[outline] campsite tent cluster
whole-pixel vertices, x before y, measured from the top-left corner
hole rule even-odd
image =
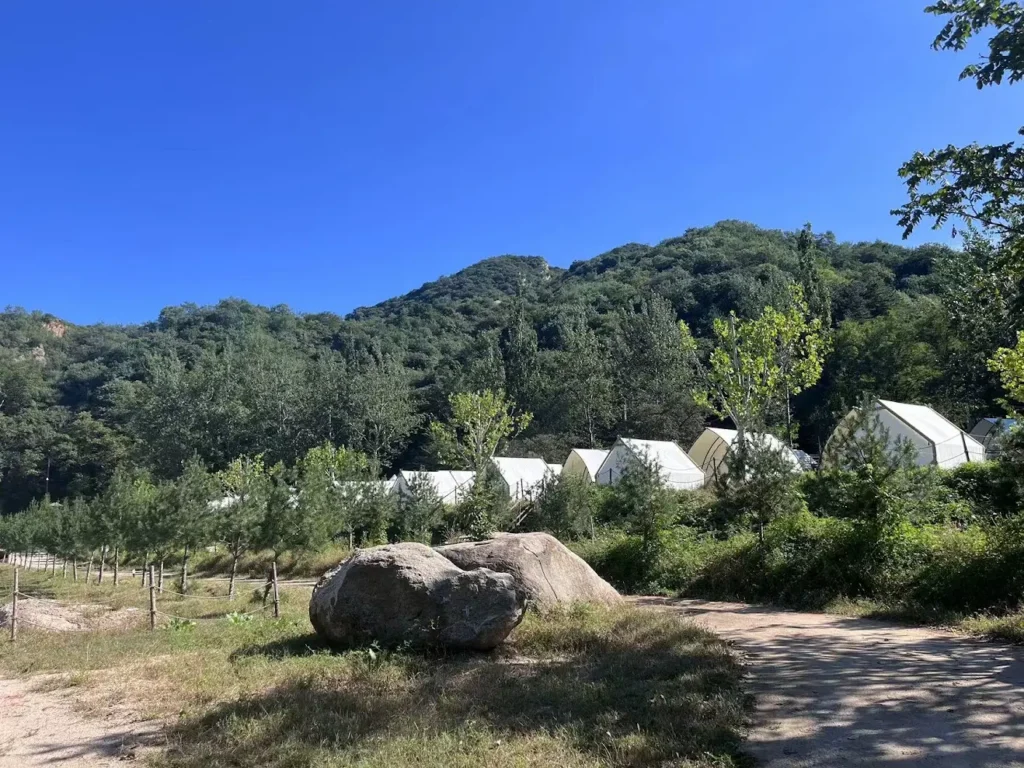
[[[738,438],[737,430],[709,427],[686,452],[674,442],[645,440],[620,437],[609,450],[579,448],[572,450],[563,465],[550,464],[539,458],[494,457],[492,461],[497,476],[513,503],[525,503],[535,499],[547,478],[570,473],[601,485],[615,485],[631,464],[644,460],[656,463],[665,486],[678,490],[699,489],[728,472],[727,459]],[[1007,419],[983,419],[969,435],[928,406],[877,400],[872,403],[872,417],[883,429],[892,450],[909,445],[917,465],[950,468],[969,462],[984,461],[987,452],[997,451],[998,439],[1014,423]],[[402,495],[411,495],[418,483],[429,483],[445,505],[454,505],[464,500],[475,479],[474,472],[449,470],[429,471],[404,470],[388,481],[380,481],[387,490]],[[796,473],[810,469],[814,464],[804,452],[791,449],[776,437],[766,434],[751,434],[748,439],[777,451]],[[854,409],[842,419],[826,445],[822,458],[823,464],[835,463],[836,448],[858,422],[858,410]],[[862,434],[865,428],[859,425],[852,435]]]

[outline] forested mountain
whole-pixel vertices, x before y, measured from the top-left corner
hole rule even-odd
[[[193,453],[217,469],[238,455],[266,452],[268,460],[289,462],[324,439],[362,449],[386,469],[433,464],[423,428],[428,417],[443,415],[450,392],[500,386],[535,417],[530,429],[507,450],[561,460],[571,445],[607,444],[617,434],[677,439],[686,447],[708,418],[690,397],[691,375],[679,349],[677,320],[685,320],[698,337],[708,338],[713,320],[732,311],[746,318],[788,301],[790,284],[812,281],[827,298],[833,345],[821,383],[799,397],[794,409],[806,447],[815,451],[839,413],[865,393],[932,403],[958,421],[993,412],[997,388],[982,368],[956,363],[976,342],[963,338],[938,299],[944,285],[937,263],[956,263],[956,253],[940,245],[907,248],[887,243],[842,243],[829,234],[813,235],[811,253],[797,247],[800,233],[765,230],[743,222],[725,221],[652,246],[631,243],[561,270],[536,257],[493,257],[407,294],[341,317],[330,313],[299,315],[284,306],[268,308],[231,298],[211,307],[185,305],[165,308],[150,324],[74,326],[44,312],[9,309],[0,316],[0,494],[5,512],[23,508],[32,497],[96,493],[119,463],[172,478]],[[955,373],[969,369],[971,381]]]

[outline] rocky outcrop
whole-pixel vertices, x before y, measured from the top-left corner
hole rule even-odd
[[[488,540],[440,546],[435,550],[462,569],[484,568],[512,576],[520,593],[537,609],[546,610],[560,603],[585,602],[607,604],[619,603],[621,597],[613,587],[597,575],[588,564],[551,535],[545,533],[500,534]]]
[[[310,603],[310,619],[316,632],[333,644],[347,648],[376,642],[385,646],[409,645],[423,647],[444,647],[456,649],[489,650],[501,643],[522,619],[526,602],[510,575],[485,569],[461,569],[426,545],[412,543],[401,543],[357,551],[337,568],[325,574],[315,588]]]

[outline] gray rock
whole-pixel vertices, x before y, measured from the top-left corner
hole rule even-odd
[[[525,603],[511,576],[483,569],[463,570],[427,546],[414,543],[402,543],[357,551],[338,567],[323,576],[315,588],[310,603],[310,619],[316,632],[333,644],[345,647],[364,645],[374,642],[387,646],[406,644],[422,647],[446,647],[456,649],[489,650],[501,643],[523,618]]]
[[[586,602],[612,605],[621,601],[621,597],[613,587],[598,576],[588,564],[551,535],[544,533],[525,533],[521,534],[500,534],[485,541],[462,543],[438,547],[435,550],[462,569],[484,568],[513,576],[518,590],[537,609],[546,610],[560,603]]]

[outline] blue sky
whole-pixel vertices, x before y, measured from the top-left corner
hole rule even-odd
[[[922,12],[925,0],[688,2],[673,0],[490,3],[473,0],[339,2],[41,0],[3,5],[0,17],[0,303],[43,309],[75,322],[151,320],[163,306],[189,301],[204,304],[229,296],[306,311],[343,312],[388,298],[493,254],[530,254],[563,266],[629,241],[654,242],[724,218],[746,219],[767,227],[796,228],[808,220],[846,240],[900,238],[889,210],[904,200],[896,169],[913,151],[954,142],[1009,140],[1020,123],[1020,88],[978,90],[956,78],[967,58],[928,49],[941,21]],[[943,238],[926,230],[915,242]]]

